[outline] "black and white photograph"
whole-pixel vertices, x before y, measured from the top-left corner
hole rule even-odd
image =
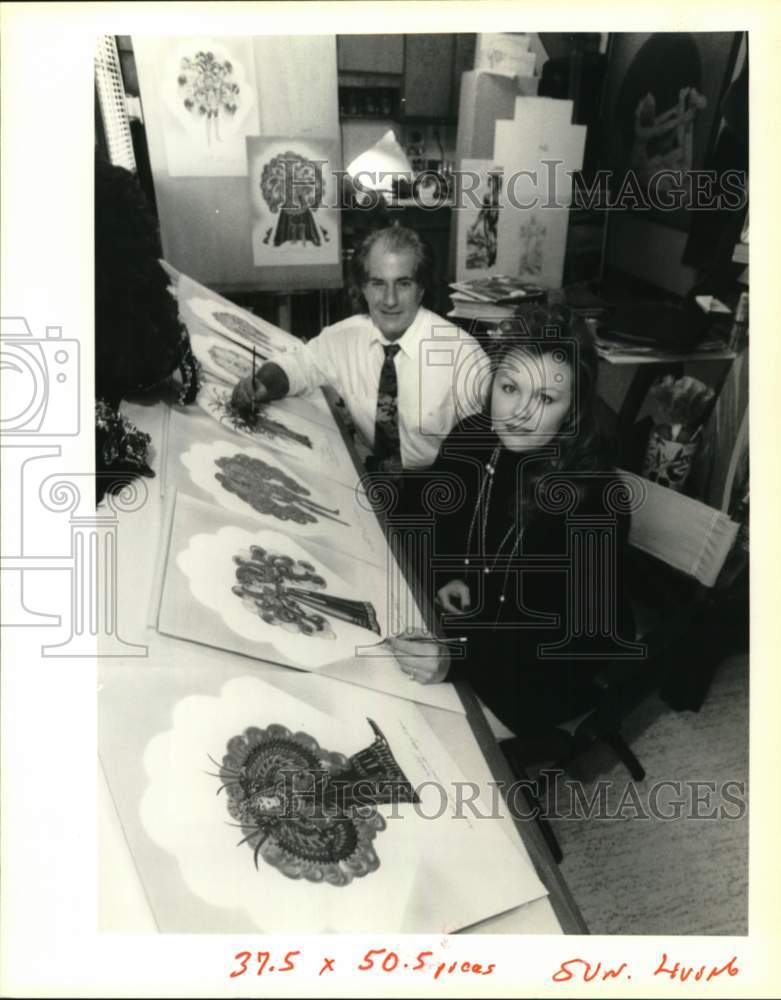
[[[199,17],[185,6],[48,5],[68,28],[40,94],[57,92],[57,66],[74,60],[75,95],[56,99],[25,176],[18,147],[34,127],[23,112],[22,57],[4,46],[4,256],[2,346],[3,553],[4,715],[4,995],[286,995],[554,995],[558,988],[652,996],[688,979],[737,996],[768,995],[767,962],[753,935],[778,930],[777,821],[774,787],[778,686],[769,649],[776,579],[763,575],[779,545],[766,524],[777,457],[765,389],[779,377],[768,274],[777,274],[775,209],[748,169],[774,176],[765,133],[779,133],[775,103],[755,100],[774,23],[760,3],[724,19],[650,15],[643,21],[484,4],[485,17],[446,0],[424,4],[226,4]],[[56,899],[38,947],[69,951],[75,965],[30,969],[38,905],[24,900],[28,878],[36,900]],[[28,53],[42,21],[10,3],[5,28]],[[54,185],[66,100],[77,102],[79,127]],[[47,223],[44,249],[9,258],[10,236]],[[62,304],[42,287],[68,256],[77,276]],[[14,294],[12,279],[39,260],[37,291]],[[62,866],[76,870],[78,901],[56,883]],[[64,227],[79,211],[85,221],[71,250]],[[750,331],[750,263],[760,290]],[[764,254],[750,256],[750,214]],[[80,182],[77,208],[63,184]]]

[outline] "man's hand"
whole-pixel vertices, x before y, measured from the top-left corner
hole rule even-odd
[[[443,609],[449,613],[458,614],[464,614],[470,607],[471,602],[469,589],[466,583],[461,580],[457,579],[449,582],[439,589],[437,593],[437,598]]]
[[[261,404],[282,398],[288,394],[290,386],[287,374],[280,365],[272,361],[267,361],[256,371],[254,377],[248,377],[239,381],[232,394],[232,403],[239,413],[246,416],[251,416],[257,407]]]
[[[450,656],[446,646],[423,632],[412,632],[399,637],[389,637],[388,642],[400,664],[403,672],[412,679],[424,684],[440,683],[447,675],[450,665]]]
[[[232,394],[232,404],[241,415],[250,415],[259,404],[268,401],[269,395],[266,387],[257,374],[253,377],[249,376],[241,380],[235,387]]]

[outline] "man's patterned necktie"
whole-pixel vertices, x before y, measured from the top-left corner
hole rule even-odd
[[[377,471],[401,471],[401,460],[398,415],[398,386],[396,369],[394,359],[400,348],[398,344],[383,345],[385,357],[380,373],[378,388],[373,458]]]

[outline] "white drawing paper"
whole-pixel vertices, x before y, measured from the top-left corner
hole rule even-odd
[[[376,646],[387,633],[388,611],[384,572],[346,556],[259,526],[253,518],[241,518],[177,492],[174,509],[158,622],[161,632],[284,665],[312,670],[353,657],[359,648]]]
[[[336,264],[340,261],[339,236],[339,218],[336,182],[340,165],[337,161],[337,144],[331,139],[311,137],[260,137],[247,138],[250,196],[253,214],[252,243],[254,265],[263,267]]]
[[[206,373],[215,378],[233,385],[243,378],[252,376],[253,360],[252,353],[223,337],[207,332],[195,332],[192,328],[189,332],[191,346],[194,354]],[[258,366],[262,363],[262,359],[256,362]]]
[[[101,759],[133,857],[157,923],[163,932],[345,933],[367,931],[445,934],[544,895],[545,890],[506,821],[476,819],[468,808],[456,815],[455,788],[464,786],[464,775],[416,706],[317,677],[309,677],[310,685],[296,684],[301,674],[273,671],[260,678],[236,669],[196,670],[181,668],[156,673],[156,695],[151,710],[142,707],[138,672],[121,667],[103,673],[101,697]],[[301,748],[320,747],[326,761],[338,753],[343,764],[371,748],[379,733],[393,761],[419,801],[374,805],[371,810],[381,818],[369,835],[373,862],[365,871],[347,862],[348,879],[312,881],[307,863],[298,878],[290,877],[273,853],[262,849],[255,868],[252,843],[242,843],[246,828],[233,825],[220,784],[234,780],[230,759],[254,741],[257,746],[274,726],[287,744],[298,733]],[[492,790],[485,786],[476,802],[479,813],[490,814]],[[466,720],[461,720],[461,739],[472,740]],[[273,798],[285,794],[285,787],[264,789]],[[267,832],[274,852],[275,826]]]
[[[466,281],[497,273],[498,225],[502,196],[503,170],[491,160],[475,159],[462,159],[461,170],[468,177],[471,189],[471,176],[475,175],[480,178],[479,185],[474,189],[474,193],[463,197],[464,204],[457,213],[456,281]]]
[[[178,298],[180,319],[188,329],[196,355],[211,375],[231,384],[238,381],[237,370],[251,372],[251,358],[254,347],[257,367],[276,356],[300,349],[303,343],[291,334],[223,298],[185,275],[178,278],[176,293]],[[332,414],[321,388],[303,396],[289,397],[276,404],[295,416],[318,423],[339,433]],[[222,350],[215,350],[212,337],[216,334],[249,353],[250,369],[241,360],[241,354],[229,354],[229,345],[222,345]],[[215,366],[215,359],[221,363]]]
[[[582,166],[586,127],[571,124],[573,102],[548,98],[520,97],[516,99],[514,120],[497,120],[495,132],[494,159],[504,167],[505,185],[513,189],[503,193],[504,209],[499,213],[497,270],[528,282],[551,288],[561,287],[572,193],[572,173]]]
[[[161,40],[168,51],[158,61],[158,85],[163,110],[164,134],[169,176],[176,177],[245,176],[247,172],[245,136],[258,134],[259,125],[254,60],[251,39],[239,37],[216,37]]]
[[[309,538],[382,568],[388,558],[385,537],[364,495],[325,477],[314,475],[305,465],[284,459],[279,452],[231,440],[218,434],[199,440],[195,438],[191,416],[176,412],[170,418],[166,484],[241,515],[254,517],[267,527],[282,530],[292,537]]]
[[[255,678],[247,677],[227,682],[218,697],[190,696],[176,703],[172,728],[150,740],[143,757],[148,783],[139,807],[144,833],[174,856],[191,897],[178,902],[201,910],[208,921],[208,907],[243,909],[257,929],[278,933],[299,932],[327,933],[361,929],[363,923],[401,925],[417,869],[393,835],[393,821],[381,820],[369,846],[376,868],[342,885],[288,877],[261,856],[256,868],[251,847],[240,842],[246,834],[226,810],[227,794],[215,794],[227,776],[215,777],[229,742],[234,746],[248,730],[285,729],[306,745],[308,736],[327,751],[349,753],[371,743],[373,733],[365,719],[357,719],[348,727]],[[168,808],[175,783],[177,810]],[[286,816],[279,824],[292,826],[295,821]]]
[[[359,476],[348,450],[335,424],[332,431],[317,422],[300,416],[300,411],[307,411],[307,400],[292,397],[259,406],[251,422],[236,414],[231,403],[232,387],[204,380],[197,402],[201,409],[219,423],[222,428],[243,438],[275,449],[290,457],[322,470],[322,474],[351,487],[357,486]]]
[[[259,356],[266,358],[300,348],[301,344],[293,335],[241,308],[217,297],[205,297],[194,295],[180,301],[180,306],[190,310],[210,328],[230,340],[251,351],[254,345]]]

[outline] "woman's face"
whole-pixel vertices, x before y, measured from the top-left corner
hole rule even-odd
[[[555,438],[570,409],[573,396],[573,371],[562,350],[542,355],[520,349],[505,356],[499,364],[492,383],[491,404],[492,425],[503,446],[513,452],[522,452],[537,449]]]

